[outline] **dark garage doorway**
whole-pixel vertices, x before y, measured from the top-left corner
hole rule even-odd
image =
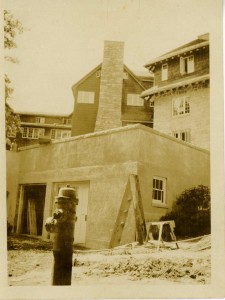
[[[24,187],[23,206],[21,218],[21,228],[20,233],[25,234],[41,236],[42,234],[43,221],[44,213],[45,195],[46,193],[46,185],[25,185]]]

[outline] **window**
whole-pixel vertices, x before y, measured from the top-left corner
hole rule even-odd
[[[163,64],[162,66],[162,70],[161,77],[162,81],[169,79],[168,78],[168,64]]]
[[[69,130],[53,129],[51,129],[51,139],[53,140],[57,139],[66,138],[71,136],[71,131]]]
[[[45,122],[45,118],[43,117],[36,117],[36,123],[44,124]]]
[[[183,96],[185,97],[177,98],[172,100],[173,110],[173,116],[176,116],[188,114],[190,113],[190,108],[189,97],[187,96]]]
[[[176,131],[172,132],[172,136],[178,139],[188,142],[190,142],[190,130],[183,130],[179,131]]]
[[[21,130],[23,130],[22,134],[22,138],[37,139],[41,136],[44,136],[45,130],[44,128],[35,128],[29,127],[25,127]]]
[[[132,106],[143,106],[144,104],[144,99],[140,98],[139,94],[127,94],[127,105]]]
[[[63,118],[63,124],[66,125],[71,125],[71,119]]]
[[[77,102],[80,103],[86,103],[90,104],[94,103],[94,96],[95,96],[94,92],[80,91],[78,91]]]
[[[154,176],[153,178],[153,182],[152,199],[152,203],[155,204],[160,204],[158,205],[166,204],[166,178],[163,178]]]
[[[186,74],[194,72],[194,57],[192,54],[191,56],[185,57],[180,57],[180,73],[182,74]]]

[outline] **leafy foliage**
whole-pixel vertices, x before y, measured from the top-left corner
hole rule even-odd
[[[211,225],[210,216],[211,212],[210,197],[210,189],[206,186],[200,185],[186,190],[177,198],[173,206],[172,211],[161,217],[161,221],[168,220],[174,220],[176,225],[175,234],[179,237],[194,237],[211,233]]]
[[[4,46],[6,49],[10,49],[18,47],[15,41],[15,39],[16,35],[22,33],[24,29],[20,21],[14,18],[12,14],[7,10],[5,10],[4,13]]]
[[[5,112],[6,126],[5,124],[6,137],[12,136],[16,136],[17,133],[20,132],[20,119],[19,115],[15,114],[12,110],[7,103],[7,102],[12,94],[14,89],[12,87],[10,78],[5,74]],[[14,18],[12,14],[9,11],[5,10],[4,13],[4,45],[5,49],[9,50],[17,47],[15,40],[16,35],[22,33],[24,29],[20,21]],[[19,63],[17,59],[10,56],[5,56],[5,60],[9,62],[15,63]],[[8,143],[10,142],[8,138]]]

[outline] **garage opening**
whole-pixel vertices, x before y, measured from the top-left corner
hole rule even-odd
[[[44,209],[46,189],[46,185],[26,185],[24,186],[23,187],[23,199],[21,219],[20,233],[25,234],[27,234],[37,236],[41,236],[42,234],[43,221],[44,213]]]

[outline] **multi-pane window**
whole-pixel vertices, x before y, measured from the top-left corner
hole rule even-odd
[[[82,91],[78,91],[77,102],[80,103],[84,103],[93,104],[94,102],[94,98],[95,94],[94,92]]]
[[[144,104],[144,99],[140,98],[139,94],[127,94],[127,105],[132,106],[143,106]]]
[[[185,57],[180,57],[180,73],[182,74],[186,74],[194,72],[194,57],[192,54],[191,56]]]
[[[168,64],[163,64],[162,66],[162,70],[161,77],[162,81],[169,79],[168,78]]]
[[[172,132],[172,136],[178,139],[188,142],[190,142],[190,130],[179,130],[181,131],[176,131]]]
[[[57,139],[66,138],[71,136],[71,131],[69,130],[53,129],[51,129],[51,139],[53,140]]]
[[[190,100],[188,96],[184,96],[184,97],[173,99],[172,103],[173,107],[173,116],[183,115],[185,114],[189,114],[190,112]]]
[[[153,204],[165,204],[166,202],[166,179],[164,178],[154,176],[153,179],[153,185],[152,196],[152,200]]]
[[[44,136],[45,130],[44,128],[37,128],[27,127],[23,127],[22,132],[23,130],[22,134],[22,138],[37,139],[42,136]]]

